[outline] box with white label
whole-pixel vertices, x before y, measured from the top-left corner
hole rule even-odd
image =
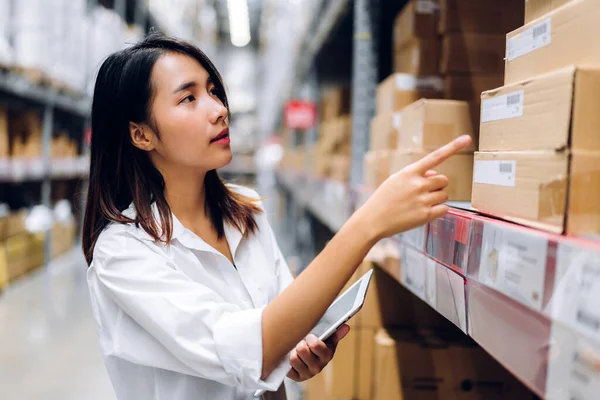
[[[479,146],[480,151],[523,150],[558,150],[568,148],[583,150],[600,150],[600,114],[596,110],[600,110],[600,98],[597,91],[600,86],[600,69],[580,68],[570,66],[560,70],[482,93],[480,136]]]
[[[589,67],[600,67],[600,40],[596,40],[600,35],[600,3],[596,0],[574,0],[542,17],[533,21],[507,35],[506,52],[505,84],[511,84],[562,68],[572,65],[579,65]]]
[[[411,0],[402,10],[398,15],[394,21],[393,36],[394,48],[399,48],[409,41],[416,38],[421,39],[436,39],[437,34],[438,8],[437,1],[431,0]]]
[[[406,42],[401,46],[394,48],[394,55],[393,62],[394,72],[399,73],[413,74],[419,76],[432,76],[438,74],[441,44],[437,37],[432,39],[413,39]]]
[[[480,152],[475,153],[472,198],[472,207],[482,212],[525,225],[557,233],[566,233],[579,235],[600,233],[600,156],[600,152],[572,151],[546,151]]]
[[[398,134],[402,121],[402,114],[399,112],[393,112],[377,115],[371,120],[370,131],[370,151],[388,150],[397,148]]]
[[[379,84],[376,94],[376,112],[378,115],[401,110],[410,104],[422,98],[442,98],[443,82],[439,76],[418,77],[414,75],[397,73],[391,75]]]

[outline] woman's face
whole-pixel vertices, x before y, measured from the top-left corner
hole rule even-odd
[[[225,166],[232,160],[232,154],[229,142],[228,119],[228,111],[217,95],[217,90],[207,70],[196,60],[188,56],[176,53],[167,53],[158,59],[154,66],[151,77],[154,88],[154,97],[151,109],[151,114],[159,135],[152,131],[152,150],[150,156],[154,164],[160,171],[172,166],[190,168],[205,172]]]

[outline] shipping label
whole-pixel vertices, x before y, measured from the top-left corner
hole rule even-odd
[[[497,96],[490,99],[483,100],[481,110],[481,122],[483,123],[513,118],[517,118],[523,116],[524,100],[524,89],[516,92],[504,95]]]
[[[511,187],[515,187],[516,177],[516,160],[476,160],[474,166],[474,183]]]
[[[551,18],[546,18],[546,19],[528,29],[525,30],[516,36],[507,41],[506,57],[508,61],[510,61],[539,49],[548,45],[551,43]]]
[[[416,3],[416,7],[415,9],[417,14],[432,14],[436,12],[438,8],[437,1],[433,0],[417,0]]]

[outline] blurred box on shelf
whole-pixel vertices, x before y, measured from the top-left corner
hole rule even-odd
[[[412,39],[435,39],[437,35],[438,8],[437,1],[429,0],[410,0],[398,15],[394,21],[393,36],[394,47],[397,49]]]
[[[321,103],[321,121],[326,121],[351,113],[351,91],[349,86],[340,86],[327,89],[323,95]]]
[[[8,285],[9,281],[8,265],[7,256],[6,246],[4,242],[0,241],[0,291],[4,289]]]
[[[408,105],[422,98],[438,98],[442,97],[443,83],[442,79],[436,76],[424,77],[419,77],[408,74],[400,74],[396,73],[391,75],[379,84],[376,95],[377,99],[376,107],[378,115],[401,110]]]
[[[398,148],[405,150],[411,149],[418,150],[434,150],[454,139],[465,134],[473,136],[473,143],[463,152],[472,152],[477,149],[477,127],[473,125],[471,114],[471,107],[469,103],[462,101],[421,99],[404,108],[401,113],[401,121],[398,139]]]
[[[6,248],[7,276],[9,283],[31,270],[44,264],[44,234],[39,234],[21,233],[7,238],[5,244]]]
[[[378,331],[375,341],[375,360],[373,391],[373,400],[434,399],[455,400],[474,399],[480,400],[501,399],[531,399],[529,391],[480,348],[465,340],[442,337],[431,332],[419,332],[399,330]]]
[[[15,211],[9,213],[8,216],[4,217],[5,223],[4,236],[0,236],[0,240],[16,235],[21,234],[26,232],[25,224],[25,220],[28,212],[25,208],[21,210]]]
[[[69,251],[74,245],[77,232],[76,231],[77,228],[74,220],[67,222],[55,222],[52,229],[51,252],[52,258],[55,258]]]
[[[369,149],[374,151],[394,149],[397,147],[398,135],[398,131],[401,127],[402,117],[401,112],[391,112],[389,113],[381,114],[376,116],[371,120],[370,131],[370,145]]]
[[[439,0],[440,13],[438,30],[440,34],[445,34],[449,32],[470,32],[500,34],[504,35],[508,32],[521,26],[523,21],[524,15],[523,0]]]
[[[524,22],[526,24],[536,19],[541,17],[559,7],[573,0],[526,0],[525,3],[525,17]]]
[[[446,191],[451,201],[469,201],[471,196],[473,173],[473,161],[474,159],[472,154],[457,154],[440,164],[435,170],[440,174],[447,175],[449,182]],[[397,150],[392,153],[391,160],[391,173],[396,172],[409,165],[419,160],[425,156],[428,152],[416,150]]]
[[[329,364],[325,367],[321,373],[324,377],[327,399],[343,399],[354,398],[356,391],[357,376],[358,348],[359,334],[358,329],[351,329],[347,336],[343,340],[339,342],[335,356]]]
[[[600,185],[600,152],[573,151],[570,155],[568,151],[520,151],[516,152],[480,152],[475,154],[474,176],[472,206],[479,211],[525,225],[557,233],[581,234],[600,234],[600,194],[597,189]]]
[[[504,35],[492,34],[462,33],[450,34],[443,36],[440,66],[440,70],[442,74],[504,74],[504,66],[505,46],[506,40]]]
[[[427,234],[425,250],[428,255],[437,261],[453,269],[466,276],[468,267],[469,257],[472,247],[471,239],[473,223],[472,213],[461,211],[458,216],[452,209],[448,214],[429,223],[429,228]]]
[[[394,72],[412,74],[418,76],[432,76],[438,73],[440,54],[440,41],[437,39],[413,39],[394,49]]]
[[[374,189],[380,186],[390,175],[391,157],[392,150],[378,150],[376,151],[370,151],[365,154],[364,163],[364,183],[366,187]]]
[[[600,100],[597,95],[600,88],[600,69],[589,69],[569,67],[530,79],[502,87],[482,94],[482,116],[480,134],[480,151],[520,150],[559,150],[571,147],[580,150],[600,150],[600,115],[596,112],[600,107]]]
[[[352,121],[350,116],[346,115],[347,116],[338,117],[322,123],[321,126],[318,142],[319,151],[339,154],[350,155],[350,150],[352,127]]]
[[[341,155],[331,155],[329,159],[329,178],[341,182],[345,183],[349,181],[350,172],[351,160],[349,156]]]
[[[446,99],[452,99],[479,103],[481,100],[481,96],[482,92],[493,89],[495,89],[503,85],[504,77],[502,74],[496,74],[494,75],[449,75],[444,77],[444,94]]]
[[[572,65],[587,67],[600,67],[600,41],[591,39],[600,36],[600,3],[595,0],[579,0],[570,2],[552,11],[544,17],[533,21],[507,35],[506,52],[505,84],[511,84]]]
[[[304,385],[304,389],[303,398],[305,400],[330,400],[330,399],[327,393],[327,388],[325,378],[325,373],[320,373],[315,376],[307,381]]]
[[[29,111],[27,112],[19,112],[11,111],[9,114],[8,125],[10,141],[10,154],[14,157],[21,157],[29,159],[34,158],[42,157],[42,129],[40,115],[36,112]]]
[[[0,106],[0,158],[5,158],[9,157],[10,153],[9,131],[8,118],[8,113],[5,107]]]

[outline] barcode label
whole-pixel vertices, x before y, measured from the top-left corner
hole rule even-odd
[[[520,117],[523,115],[524,103],[524,90],[520,90],[520,91],[505,95],[496,96],[492,98],[483,100],[482,103],[482,108],[481,122],[484,123],[494,121]]]
[[[416,13],[423,14],[433,14],[438,8],[437,1],[431,0],[417,0],[416,5]]]
[[[551,18],[548,18],[543,21],[513,37],[507,40],[506,58],[510,61],[548,45],[551,43]]]
[[[499,166],[499,172],[502,173],[508,173],[512,174],[513,170],[513,164],[511,163],[500,163]]]
[[[492,160],[476,160],[474,168],[474,182],[476,183],[511,187],[515,187],[516,164],[515,160],[506,161]]]
[[[407,91],[412,90],[428,90],[443,91],[443,82],[442,78],[436,76],[424,77],[417,77],[413,75],[409,74],[404,74],[396,74],[396,86],[397,90],[403,90]]]

